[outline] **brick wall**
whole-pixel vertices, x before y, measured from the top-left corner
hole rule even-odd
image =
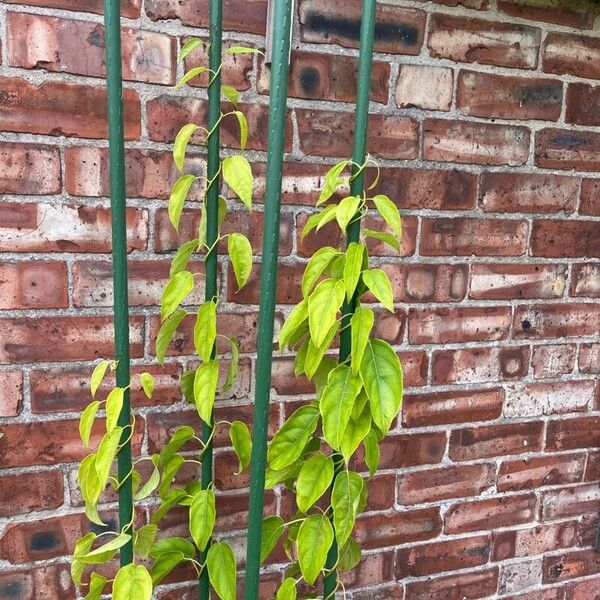
[[[404,214],[405,239],[398,255],[376,245],[371,252],[390,274],[399,300],[396,318],[382,314],[378,333],[395,344],[403,360],[408,388],[401,419],[382,447],[382,471],[370,483],[370,505],[357,530],[367,558],[346,580],[353,599],[451,600],[501,597],[506,600],[592,600],[600,598],[600,558],[592,548],[600,502],[600,384],[600,182],[600,42],[593,28],[598,11],[585,2],[522,0],[395,0],[379,5],[369,148],[382,165],[381,191],[396,199]],[[0,3],[0,257],[0,467],[0,600],[75,599],[68,577],[68,555],[75,539],[88,529],[74,481],[76,464],[83,454],[75,422],[87,399],[87,380],[94,359],[112,354],[110,247],[103,43],[100,0],[5,0]],[[171,87],[183,70],[175,65],[176,50],[187,36],[206,34],[206,0],[123,0],[124,51],[133,369],[157,374],[156,404],[134,395],[139,412],[135,451],[154,452],[169,429],[183,422],[197,423],[177,394],[177,377],[194,352],[189,331],[178,336],[165,369],[156,367],[152,342],[157,330],[157,302],[177,240],[166,218],[166,199],[175,174],[168,146],[179,126],[206,113],[205,83],[176,94]],[[302,242],[298,236],[327,163],[350,154],[360,5],[351,0],[300,0],[294,31],[281,240],[280,317],[298,297],[298,283],[307,254],[335,232]],[[237,295],[224,261],[221,293],[229,302],[221,327],[240,336],[244,355],[240,383],[218,408],[222,415],[249,420],[251,413],[258,281]],[[224,80],[243,89],[252,129],[250,144],[258,173],[264,173],[268,75],[255,57],[227,58]],[[246,520],[245,479],[232,476],[236,466],[224,436],[218,435],[217,485],[222,492],[220,529],[240,541]],[[266,0],[225,1],[226,43],[264,44]],[[274,363],[272,419],[274,426],[311,387],[292,378],[291,357],[278,356]],[[260,206],[250,219],[241,214],[236,225],[250,235],[257,256],[262,243]],[[159,599],[192,598],[185,571],[172,578]],[[268,509],[290,510],[288,496],[268,494]],[[191,235],[196,219],[190,210],[180,237]],[[202,146],[196,146],[195,166],[203,170]],[[265,576],[266,595],[280,574]],[[225,143],[237,133],[224,129]]]

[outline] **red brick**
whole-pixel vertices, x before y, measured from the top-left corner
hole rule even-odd
[[[538,28],[474,19],[470,17],[463,17],[437,14],[432,17],[428,44],[432,57],[445,58],[460,62],[475,62],[483,64],[530,69],[536,68],[541,35]]]
[[[368,499],[366,511],[379,511],[391,509],[394,505],[396,501],[396,473],[377,475],[365,482],[368,490]]]
[[[493,420],[501,416],[504,394],[503,389],[497,389],[468,391],[438,392],[406,395],[403,400],[402,415],[402,424],[407,427],[424,427],[454,423],[465,423],[477,421]]]
[[[89,76],[105,77],[105,36],[104,27],[97,23],[22,13],[9,12],[7,16],[8,63],[12,66],[30,69],[41,68],[51,71],[65,72]],[[122,67],[123,79],[169,85],[175,83],[175,39],[163,34],[123,27],[121,33],[123,54]]]
[[[36,86],[20,78],[0,78],[0,126],[2,131],[59,135],[88,138],[107,138],[107,127],[106,87],[48,81]],[[129,140],[139,138],[141,133],[140,98],[134,90],[126,89],[123,93],[125,138]]]
[[[496,593],[498,578],[498,569],[494,568],[489,570],[458,574],[435,578],[428,578],[422,581],[408,583],[406,587],[406,600],[468,600],[491,597]]]
[[[566,592],[568,600],[600,600],[600,595],[599,578],[597,575],[596,577],[582,581],[569,584],[566,588]]]
[[[472,266],[469,297],[475,299],[503,300],[514,299],[547,298],[556,298],[562,296],[566,283],[566,267],[561,265],[526,264],[477,264]]]
[[[410,473],[401,474],[399,478],[398,497],[400,504],[407,505],[426,503],[452,498],[458,498],[472,496],[477,496],[493,485],[495,478],[495,465],[489,464],[479,464],[477,465],[459,465],[432,469],[428,469]]]
[[[121,0],[120,5],[121,11],[121,15],[126,18],[135,19],[139,17],[141,8],[142,0]],[[27,5],[31,6],[35,6],[73,10],[72,0],[27,0]],[[103,14],[103,5],[102,0],[79,0],[77,7],[78,11]],[[19,0],[5,0],[5,3],[12,4],[24,4]]]
[[[79,205],[51,203],[0,203],[0,226],[3,230],[0,246],[1,252],[111,252],[111,214],[108,208]],[[147,211],[130,207],[127,212],[128,228],[128,250],[146,249],[147,233]]]
[[[179,175],[171,153],[151,150],[127,149],[125,153],[125,166],[127,196],[151,199],[169,199],[172,185],[177,179]],[[75,196],[110,197],[108,153],[107,148],[89,147],[67,147],[65,151],[65,188],[68,193]],[[198,175],[205,173],[205,160],[188,156],[185,167]],[[200,185],[192,187],[192,197]]]
[[[94,359],[113,355],[113,329],[112,318],[101,316],[73,316],[65,317],[57,316],[55,317],[20,317],[0,319],[0,364],[43,361],[76,360]],[[144,321],[143,317],[132,317],[130,321],[131,335],[131,351],[133,357],[141,357],[143,352],[143,337]]]
[[[399,72],[396,90],[396,105],[400,108],[417,108],[427,110],[449,111],[452,105],[454,75],[452,69],[444,67],[421,66],[415,65],[401,65]]]
[[[5,475],[0,478],[2,484],[0,488],[0,517],[11,517],[15,515],[29,513],[40,510],[54,510],[63,504],[63,475],[58,469],[34,474],[29,473],[18,475]]]
[[[205,124],[207,119],[207,102],[203,99],[188,97],[179,97],[163,95],[149,101],[147,105],[148,125],[149,138],[154,141],[172,143],[181,128],[186,124],[192,122],[199,124]],[[268,106],[260,104],[248,104],[240,103],[239,108],[245,115],[248,121],[249,128],[248,149],[261,150],[267,150]],[[222,121],[221,126],[222,144],[226,147],[239,148],[239,125],[235,116],[231,115]],[[285,150],[290,152],[292,140],[291,112],[288,111],[285,142]],[[202,131],[192,137],[192,143],[204,143],[205,135]],[[222,110],[226,112],[230,110],[231,106],[223,105]]]
[[[582,479],[585,462],[585,455],[566,455],[554,456],[550,455],[502,462],[498,475],[497,491],[509,491],[532,490],[543,486],[576,483]]]
[[[457,217],[451,218],[423,218],[421,230],[421,254],[428,256],[439,256],[450,255],[467,256],[471,255],[480,256],[517,256],[524,253],[526,244],[528,227],[526,221],[514,220],[480,219],[469,219]]]
[[[600,171],[600,134],[594,131],[557,129],[548,128],[537,131],[535,141],[535,161],[537,166],[544,168],[583,171]]]
[[[543,588],[545,589],[535,590],[531,592],[527,592],[522,594],[508,596],[504,596],[502,600],[563,600],[563,588]]]
[[[434,3],[446,6],[450,6],[454,7],[461,6],[472,9],[477,10],[485,10],[489,8],[489,0],[433,0]]]
[[[543,49],[543,70],[548,73],[565,74],[595,79],[600,79],[600,42],[597,38],[569,33],[551,32],[546,38]]]
[[[597,483],[592,483],[544,492],[542,496],[542,515],[544,519],[549,520],[565,517],[577,517],[584,514],[597,513],[600,509],[600,490]]]
[[[306,154],[314,156],[328,156],[345,157],[351,154],[355,120],[354,112],[340,112],[320,110],[296,109],[301,150]],[[413,159],[418,155],[418,124],[410,118],[401,116],[375,114],[370,117],[367,148],[372,155],[387,159]]]
[[[351,571],[344,573],[341,577],[346,590],[351,589],[355,589],[358,587],[380,585],[383,583],[387,583],[394,579],[393,575],[394,565],[394,551],[382,552],[384,551],[375,554],[365,555],[359,565]]]
[[[67,286],[67,271],[65,262],[44,261],[6,262],[0,265],[0,309],[35,308],[61,308],[68,307]]]
[[[567,106],[565,118],[566,122],[581,125],[588,125],[595,126],[600,125],[600,119],[597,114],[600,109],[600,87],[581,83],[570,83],[568,87],[566,98]]]
[[[429,362],[427,353],[423,351],[400,352],[400,359],[402,366],[404,378],[404,385],[414,387],[427,385],[428,368]]]
[[[400,583],[394,583],[374,588],[359,590],[354,593],[352,597],[353,600],[405,600],[404,589]]]
[[[531,559],[529,560],[521,560],[517,562],[508,564],[503,564],[500,568],[500,575],[498,592],[503,595],[508,593],[521,591],[525,589],[530,589],[539,584],[541,580],[542,563],[540,559]]]
[[[600,236],[598,236],[598,221],[573,221],[541,219],[533,222],[531,238],[531,251],[533,256],[552,257],[600,257]]]
[[[338,2],[325,4],[316,0],[300,0],[299,13],[301,37],[303,41],[315,43],[337,44],[345,47],[358,48],[360,39],[361,5],[357,0],[343,0]],[[375,30],[375,52],[418,55],[423,42],[426,15],[423,11],[382,4],[377,6]]]
[[[552,451],[561,451],[580,448],[586,448],[600,446],[600,417],[580,417],[558,420],[553,420],[548,423],[548,428],[546,440],[546,449]]]
[[[580,346],[579,361],[579,368],[582,373],[591,374],[600,374],[600,344],[583,344]]]
[[[485,212],[514,212],[549,213],[562,211],[570,213],[576,210],[580,181],[576,178],[556,175],[511,173],[484,173],[481,178],[479,202]]]
[[[578,213],[586,215],[600,216],[600,180],[592,179],[584,179],[582,184],[580,205]]]
[[[513,336],[521,338],[557,338],[600,335],[600,305],[593,303],[578,303],[572,302],[568,304],[556,304],[521,306],[516,308],[514,315]]]
[[[545,556],[544,562],[543,583],[552,583],[595,574],[600,572],[600,555],[595,549],[587,549],[583,550],[576,550],[557,556]]]
[[[459,461],[532,452],[540,450],[542,446],[543,422],[523,422],[473,427],[454,431],[451,433],[449,455],[452,460]]]
[[[17,416],[21,411],[23,396],[23,375],[21,371],[12,370],[10,371],[4,371],[0,372],[0,417],[8,417]]]
[[[490,552],[490,542],[487,535],[467,538],[441,541],[427,544],[422,544],[398,550],[396,557],[396,577],[402,579],[408,576],[423,576],[446,571],[471,568],[482,565],[487,563]]]
[[[593,25],[595,13],[593,6],[586,3],[581,4],[573,3],[569,3],[565,4],[559,1],[553,0],[542,5],[536,0],[498,0],[498,7],[501,11],[509,15],[534,21],[541,21],[563,25],[580,29],[591,29]],[[545,597],[538,600],[547,600]]]
[[[300,302],[302,298],[301,285],[305,264],[297,263],[293,265],[281,264],[278,267],[278,271],[276,295],[276,302],[279,304],[296,304]],[[239,291],[234,275],[231,263],[228,272],[228,280],[227,297],[228,301],[243,304],[259,304],[260,279],[260,264],[254,264],[248,283]]]
[[[586,466],[584,480],[587,481],[595,481],[600,479],[600,452],[589,452]]]
[[[600,265],[595,263],[581,264],[582,263],[573,265],[571,288],[570,296],[580,296],[596,298],[600,297]]]
[[[55,147],[35,144],[24,144],[5,142],[0,144],[0,194],[37,195],[56,194],[61,192],[61,170],[59,149]]]
[[[560,116],[562,104],[563,86],[561,81],[552,79],[514,77],[464,70],[459,73],[457,89],[457,106],[463,114],[481,117],[496,118],[515,120],[528,120],[532,119],[557,121]]]
[[[542,379],[554,377],[558,375],[568,374],[572,372],[575,364],[577,350],[575,345],[564,344],[556,345],[534,346],[532,357],[532,366],[534,378],[538,379]]]
[[[63,564],[37,568],[31,568],[21,571],[13,571],[5,572],[0,575],[0,590],[7,590],[7,599],[16,600],[36,600],[43,597],[52,598],[60,598],[60,600],[73,600],[77,597],[70,575],[68,565]]]
[[[409,342],[413,344],[436,344],[507,339],[512,319],[512,313],[510,307],[486,307],[464,308],[411,309],[409,313]]]
[[[527,128],[514,126],[453,120],[427,119],[423,126],[423,158],[431,161],[454,162],[471,164],[494,165],[505,165],[516,166],[525,164],[529,155],[530,133]]]
[[[302,99],[323,100],[354,103],[356,99],[358,68],[358,60],[354,57],[337,54],[328,54],[295,50],[291,55],[288,96]],[[390,68],[388,63],[374,61],[371,82],[371,101],[388,104]],[[261,61],[260,75],[258,81],[258,92],[262,94],[268,94],[270,89],[270,70],[264,68],[264,61]]]
[[[380,469],[395,469],[426,464],[436,464],[442,461],[446,447],[446,432],[433,432],[431,433],[398,435],[394,434],[388,436],[380,444],[381,452]]]
[[[494,347],[435,351],[432,360],[433,383],[439,385],[454,383],[476,383],[517,379],[524,377],[528,373],[530,351],[527,346],[502,348]]]

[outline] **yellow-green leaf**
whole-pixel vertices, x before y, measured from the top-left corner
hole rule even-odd
[[[162,324],[157,335],[156,344],[156,355],[160,364],[164,364],[164,359],[169,345],[175,332],[187,314],[186,310],[179,310],[170,315]]]
[[[216,504],[214,490],[200,490],[194,497],[190,506],[189,516],[190,530],[191,535],[198,548],[203,552],[212,536],[216,518]]]
[[[194,343],[196,351],[201,359],[206,362],[211,359],[217,335],[217,310],[216,303],[212,300],[206,302],[199,308],[194,329]]]
[[[285,522],[278,516],[268,516],[263,519],[261,543],[260,561],[262,565],[265,562],[275,547],[285,529]]]
[[[288,346],[291,337],[294,333],[306,320],[308,316],[308,302],[304,298],[300,303],[295,306],[289,314],[282,327],[279,334],[279,346],[282,351]]]
[[[151,399],[154,391],[155,385],[155,381],[153,375],[147,372],[143,372],[140,376],[140,382],[142,386],[144,393],[148,399]]]
[[[351,319],[350,325],[352,334],[351,337],[351,366],[352,370],[355,374],[359,373],[360,367],[364,354],[365,349],[374,325],[374,314],[372,310],[364,307],[357,307]]]
[[[376,434],[371,430],[366,436],[364,440],[365,456],[365,462],[369,470],[371,477],[376,473],[379,464],[380,454],[380,450],[378,440]]]
[[[172,259],[169,276],[172,277],[179,272],[185,270],[190,259],[199,244],[199,240],[195,239],[184,243],[179,248]]]
[[[153,584],[151,576],[145,566],[139,565],[129,564],[120,568],[113,583],[113,591],[112,596],[113,600],[152,600]]]
[[[94,401],[89,404],[83,412],[80,419],[79,430],[81,439],[85,447],[89,447],[89,443],[92,429],[96,415],[100,406],[100,401]]]
[[[191,69],[187,72],[184,75],[176,84],[174,89],[177,90],[184,86],[186,83],[200,75],[206,73],[209,69],[206,67],[200,66]]]
[[[105,434],[100,443],[96,454],[95,467],[98,478],[100,489],[103,490],[106,486],[112,465],[116,457],[118,451],[123,429],[122,427],[116,427],[109,433]]]
[[[180,177],[175,183],[172,190],[168,204],[168,212],[169,218],[174,228],[178,231],[179,229],[179,225],[185,202],[189,194],[189,192],[197,177],[191,174],[187,174]]]
[[[158,526],[154,524],[147,524],[136,530],[134,537],[134,552],[141,558],[145,560],[150,555],[150,551],[158,533]]]
[[[399,239],[402,235],[401,220],[401,216],[395,204],[385,195],[376,195],[373,200],[377,210]]]
[[[340,176],[349,163],[350,162],[346,160],[338,163],[329,170],[325,176],[321,194],[317,202],[317,206],[328,200],[335,193],[337,189],[344,181]]]
[[[327,490],[333,479],[334,471],[334,466],[332,458],[320,452],[303,462],[296,484],[296,501],[299,509],[305,514]]]
[[[235,88],[231,86],[227,85],[221,85],[221,91],[222,95],[233,104],[236,105],[238,104],[240,95],[239,91]]]
[[[244,46],[240,46],[236,45],[237,46],[232,46],[226,49],[225,53],[234,55],[241,54],[263,54],[259,49],[251,47]]]
[[[278,591],[276,596],[276,600],[297,600],[297,591],[296,580],[292,577],[287,577],[283,582]]]
[[[163,292],[161,300],[161,318],[163,321],[175,312],[188,295],[191,293],[194,287],[194,277],[192,273],[188,271],[181,271],[172,277],[167,284]]]
[[[303,521],[298,532],[298,537],[297,541],[299,565],[304,578],[309,585],[313,585],[325,565],[327,554],[333,542],[334,536],[334,532],[326,514],[316,514],[308,517]]]
[[[239,290],[246,284],[250,276],[252,269],[252,248],[248,239],[243,235],[239,233],[233,233],[228,236],[228,253],[230,257],[234,273]]]
[[[219,369],[217,360],[211,360],[199,366],[196,372],[194,383],[194,397],[197,410],[200,417],[206,424],[212,424],[212,414],[218,381]]]
[[[92,373],[90,383],[90,387],[92,398],[94,398],[97,391],[104,377],[109,366],[112,366],[113,370],[115,368],[116,362],[111,360],[101,360],[95,367]]]
[[[365,248],[361,243],[351,242],[347,247],[343,271],[343,278],[346,289],[346,297],[349,302],[353,295],[361,275],[365,252]]]
[[[344,545],[352,532],[359,509],[362,492],[364,484],[363,479],[356,473],[345,470],[337,475],[333,488],[331,499],[333,511],[333,516],[336,538],[340,546]]]
[[[229,434],[232,445],[239,461],[239,474],[250,465],[252,449],[252,442],[249,430],[246,424],[240,421],[233,421],[230,427]]]
[[[333,259],[340,255],[340,251],[335,248],[327,246],[319,249],[311,258],[305,268],[302,279],[302,293],[305,297],[311,292],[315,284],[330,264]]]
[[[236,582],[237,572],[235,558],[231,548],[226,542],[217,542],[211,546],[208,552],[207,559],[207,564],[210,583],[221,600],[235,600],[236,596]]]
[[[245,150],[247,144],[248,136],[248,122],[243,112],[237,110],[232,112],[236,117],[238,121],[240,129],[240,150]]]
[[[188,123],[181,128],[177,134],[174,142],[173,153],[173,158],[176,165],[181,172],[184,165],[187,147],[191,138],[201,127],[196,125],[193,123]]]
[[[228,392],[233,386],[237,378],[239,370],[240,348],[239,343],[236,338],[230,337],[229,339],[231,347],[231,355],[228,370],[222,390],[223,393]]]
[[[345,233],[349,223],[351,222],[356,215],[361,201],[361,197],[349,196],[340,201],[336,211],[336,218],[341,230]]]
[[[362,275],[364,283],[378,300],[382,303],[384,307],[393,313],[394,311],[394,302],[392,286],[386,273],[381,269],[369,269],[371,270],[364,271]]]
[[[200,45],[204,45],[203,40],[196,38],[192,38],[186,42],[182,47],[178,54],[177,62],[182,62],[188,54],[189,54],[196,48]]]
[[[109,433],[116,427],[123,406],[125,390],[124,388],[116,387],[109,394],[106,401],[106,429]]]
[[[92,573],[90,579],[89,590],[83,600],[100,600],[105,586],[106,586],[107,580],[106,578],[96,573]]]
[[[345,294],[345,287],[343,281],[336,281],[332,279],[326,279],[318,284],[308,300],[309,327],[311,337],[315,345],[319,348],[326,337],[328,332],[336,320],[337,314],[344,300]]]
[[[244,156],[240,155],[235,155],[224,158],[222,164],[222,173],[224,181],[246,206],[248,209],[252,209],[252,201],[254,181],[250,164]]]
[[[368,229],[370,228],[364,228],[363,233],[366,237],[370,237],[377,240],[385,243],[394,249],[398,252],[400,252],[400,244],[397,238],[393,235],[389,233]]]

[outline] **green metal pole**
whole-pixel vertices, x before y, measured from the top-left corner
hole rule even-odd
[[[216,300],[218,291],[217,282],[217,249],[215,243],[218,236],[218,211],[220,151],[220,126],[218,125],[221,113],[221,73],[222,51],[222,0],[210,0],[209,49],[209,65],[211,80],[208,90],[208,110],[207,129],[212,132],[208,140],[207,149],[207,178],[210,183],[206,197],[206,213],[207,221],[206,244],[212,251],[206,256],[206,266],[205,297],[207,301]],[[202,488],[206,489],[213,483],[213,467],[212,426],[202,422],[202,440],[207,446],[203,454],[201,480]],[[210,588],[207,568],[201,571],[199,579],[199,592],[200,600],[210,600]],[[207,551],[200,554],[200,562],[205,563]]]
[[[104,0],[105,41],[106,51],[108,111],[109,157],[112,228],[115,357],[118,362],[116,376],[117,386],[126,388],[123,407],[118,420],[118,425],[125,428],[121,441],[124,445],[118,455],[118,477],[122,483],[119,489],[119,526],[129,532],[133,518],[132,465],[130,435],[131,421],[131,409],[129,389],[130,377],[129,328],[127,253],[126,203],[122,87],[120,13],[120,0]],[[125,565],[133,562],[133,546],[131,542],[120,548],[120,564]]]
[[[264,217],[264,234],[261,271],[260,304],[257,346],[258,350],[256,373],[255,407],[253,426],[253,446],[252,450],[249,513],[249,526],[247,542],[245,600],[257,600],[258,596],[265,475],[271,377],[279,238],[281,190],[285,134],[289,67],[290,40],[293,0],[276,0],[274,9],[270,101],[269,108],[268,149]]]
[[[361,167],[364,163],[366,158],[370,89],[373,58],[373,52],[376,6],[376,0],[364,0],[361,27],[360,48],[359,57],[356,113],[354,139],[352,177],[350,188],[351,195],[362,196],[364,192],[364,171]],[[356,294],[349,302],[344,304],[342,312],[339,359],[340,364],[345,362],[351,353],[351,338],[350,319],[355,310],[357,303]],[[337,587],[337,573],[334,568],[338,559],[338,543],[334,540],[327,557],[326,569],[334,569],[324,578],[324,589],[323,598],[328,599],[333,597]],[[361,220],[357,219],[349,225],[346,234],[347,244],[360,241]],[[343,466],[342,456],[335,456],[336,470],[333,481]]]

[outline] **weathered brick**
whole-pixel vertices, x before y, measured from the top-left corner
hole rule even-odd
[[[568,374],[572,372],[575,364],[577,350],[575,345],[564,344],[554,345],[534,346],[532,352],[532,366],[534,378],[541,379],[556,377],[557,375]]]
[[[542,168],[584,171],[598,171],[600,167],[600,133],[592,131],[557,129],[548,128],[537,131],[535,139],[535,157],[536,165]]]
[[[566,267],[561,265],[524,264],[477,264],[472,266],[469,297],[476,299],[489,299],[496,300],[542,298],[556,298],[562,296],[566,283]]]
[[[524,253],[526,244],[528,227],[525,221],[518,220],[472,219],[455,217],[451,218],[423,218],[421,229],[421,243],[420,250],[423,255],[430,256],[456,255],[461,256],[473,255],[478,256],[517,256]]]
[[[582,373],[591,374],[600,374],[600,344],[582,344],[580,348],[579,359],[579,368]]]
[[[63,308],[68,306],[67,287],[67,271],[65,262],[45,261],[6,262],[0,265],[0,309],[39,308]]]
[[[74,600],[76,596],[75,588],[71,580],[68,565],[63,564],[36,568],[31,568],[20,571],[13,571],[3,572],[0,576],[0,589],[7,600],[35,600],[40,597],[57,598],[64,600]],[[51,2],[47,0],[45,4]]]
[[[276,297],[277,304],[298,304],[302,299],[301,283],[305,265],[300,263],[292,265],[282,264],[278,266]],[[227,295],[228,301],[244,304],[259,304],[260,278],[260,264],[254,264],[250,277],[246,285],[239,292],[231,264],[230,263],[228,274],[228,282]]]
[[[346,589],[353,589],[370,586],[374,586],[389,582],[393,580],[394,562],[394,552],[390,550],[364,556],[360,564],[353,570],[343,574],[342,579]]]
[[[580,179],[571,177],[542,174],[508,173],[484,173],[481,178],[479,200],[481,207],[487,212],[515,212],[550,213],[563,211],[570,214],[576,209],[580,183]]]
[[[16,416],[20,413],[23,399],[23,375],[21,371],[13,370],[0,372],[0,417],[9,417]]]
[[[48,81],[38,85],[32,84],[23,79],[5,77],[0,79],[0,127],[1,131],[45,134],[89,138],[106,138],[107,133],[106,87]],[[134,90],[125,89],[123,93],[124,105],[124,128],[126,140],[140,138],[141,128],[140,98]]]
[[[301,0],[299,8],[300,28],[303,41],[317,43],[338,44],[345,47],[358,48],[360,39],[361,5],[357,0],[344,0],[333,3],[325,3],[314,0]],[[377,5],[374,48],[378,52],[418,55],[423,42],[426,14],[420,10],[413,10],[385,4]]]
[[[517,166],[525,164],[529,155],[530,133],[528,129],[524,127],[454,120],[428,119],[423,124],[423,159],[435,161],[488,165],[504,165]]]
[[[120,8],[122,16],[132,19],[138,18],[140,15],[142,0],[120,0]],[[71,0],[27,0],[27,5],[61,9],[72,10],[73,6]],[[81,0],[76,7],[78,11],[103,14],[103,4],[101,0]],[[8,4],[22,4],[21,0],[4,0]]]
[[[498,582],[498,569],[494,568],[489,570],[464,573],[406,583],[406,600],[456,600],[484,598],[495,594]]]
[[[599,587],[598,576],[582,581],[568,584],[565,588],[568,600],[599,600]]]
[[[575,483],[582,480],[585,463],[585,456],[580,454],[574,455],[542,456],[502,462],[499,471],[497,485],[499,491],[511,491],[532,490],[543,486]]]
[[[545,588],[523,593],[519,593],[516,595],[504,596],[502,600],[563,600],[563,588],[558,588]]]
[[[584,179],[582,185],[579,212],[581,214],[587,215],[600,216],[600,180],[594,179]]]
[[[584,264],[581,263],[573,265],[570,296],[579,296],[596,298],[600,297],[600,264],[594,263],[590,263]]]
[[[550,32],[546,38],[543,49],[543,70],[548,73],[565,74],[595,79],[600,79],[600,40],[594,37],[558,32]]]
[[[395,469],[426,464],[438,464],[444,456],[447,440],[445,432],[433,432],[431,433],[398,435],[394,434],[390,435],[381,442],[381,452],[380,469]]]
[[[415,309],[411,309],[409,313],[409,327],[408,332],[410,344],[434,344],[505,339],[508,335],[512,319],[511,308],[499,307],[464,308]]]
[[[301,150],[308,155],[345,157],[351,154],[352,143],[355,121],[355,113],[305,109],[296,109]],[[418,153],[418,124],[410,118],[401,116],[375,114],[370,117],[367,148],[369,152],[378,157],[389,159],[414,159]]]
[[[528,373],[530,349],[526,346],[519,347],[493,347],[435,351],[432,360],[432,371],[433,383],[439,385],[453,383],[476,383],[517,379],[524,377]]]
[[[450,446],[449,455],[451,459],[457,461],[477,459],[539,451],[542,446],[543,422],[532,422],[514,423],[480,426],[453,431],[450,438]]]
[[[436,14],[431,21],[428,45],[431,55],[437,58],[447,58],[455,61],[486,64],[527,69],[536,68],[541,35],[538,28],[481,20],[465,17]]]
[[[0,194],[36,195],[57,194],[61,189],[61,167],[58,147],[35,144],[26,144],[5,142],[0,144]]]
[[[582,550],[574,550],[558,556],[545,556],[543,566],[543,583],[553,583],[600,573],[600,554],[593,549],[584,549]]]
[[[544,0],[543,4],[537,0],[498,0],[498,7],[501,11],[509,15],[535,21],[542,21],[582,29],[589,29],[593,27],[594,18],[597,13],[592,3],[586,1],[578,3],[564,3],[560,0]],[[545,596],[539,600],[546,600]]]
[[[567,106],[565,120],[569,123],[580,125],[588,125],[595,126],[600,125],[600,119],[597,114],[600,109],[600,87],[582,83],[570,83],[568,87],[566,98]]]
[[[58,470],[50,470],[34,474],[8,475],[0,476],[0,517],[11,517],[15,515],[29,513],[41,510],[50,510],[58,508],[63,502],[63,474]]]
[[[402,415],[402,424],[408,427],[424,427],[444,424],[491,420],[498,418],[501,414],[504,397],[503,389],[497,388],[488,390],[472,391],[438,392],[406,395],[403,400]]]
[[[84,205],[49,203],[0,203],[0,229],[2,233],[0,241],[0,251],[21,252],[111,252],[111,214],[109,209]],[[127,211],[127,240],[128,250],[145,249],[147,241],[147,211],[130,207]]]
[[[12,66],[30,69],[41,68],[52,71],[65,72],[89,76],[102,77],[106,76],[105,61],[105,36],[104,27],[97,23],[22,13],[9,12],[7,16],[8,38],[8,63]],[[175,39],[165,34],[122,27],[121,32],[123,56],[122,65],[123,79],[170,85],[175,83]]]
[[[396,89],[396,105],[400,108],[417,108],[429,110],[449,111],[452,105],[454,75],[452,69],[444,67],[421,66],[415,65],[401,65],[400,67]]]
[[[101,316],[74,316],[66,317],[20,317],[0,319],[0,364],[43,361],[74,360],[94,359],[113,355],[113,331],[112,318]],[[144,321],[143,317],[131,317],[130,322],[132,356],[141,357],[143,352],[143,337]]]
[[[600,334],[600,306],[596,303],[578,303],[572,302],[568,304],[557,304],[521,306],[517,307],[514,314],[513,335],[518,338],[553,338],[574,337]]]
[[[563,85],[560,80],[550,79],[515,77],[463,70],[459,73],[457,88],[457,106],[463,114],[481,117],[509,119],[514,120],[527,120],[531,119],[556,121],[560,117],[563,93]]]
[[[581,448],[595,447],[600,445],[600,418],[590,416],[557,420],[553,420],[548,423],[548,429],[546,439],[546,449],[560,451]]]
[[[429,362],[428,355],[425,351],[409,351],[400,353],[400,359],[402,366],[404,377],[404,385],[414,387],[427,385],[428,369]]]
[[[541,559],[531,559],[529,560],[522,560],[517,563],[505,564],[501,566],[498,591],[503,594],[518,592],[538,585],[541,581],[542,567],[542,563]]]
[[[532,256],[553,257],[600,257],[600,237],[598,233],[598,221],[588,221],[576,220],[568,221],[562,220],[540,219],[533,222],[530,245]]]

